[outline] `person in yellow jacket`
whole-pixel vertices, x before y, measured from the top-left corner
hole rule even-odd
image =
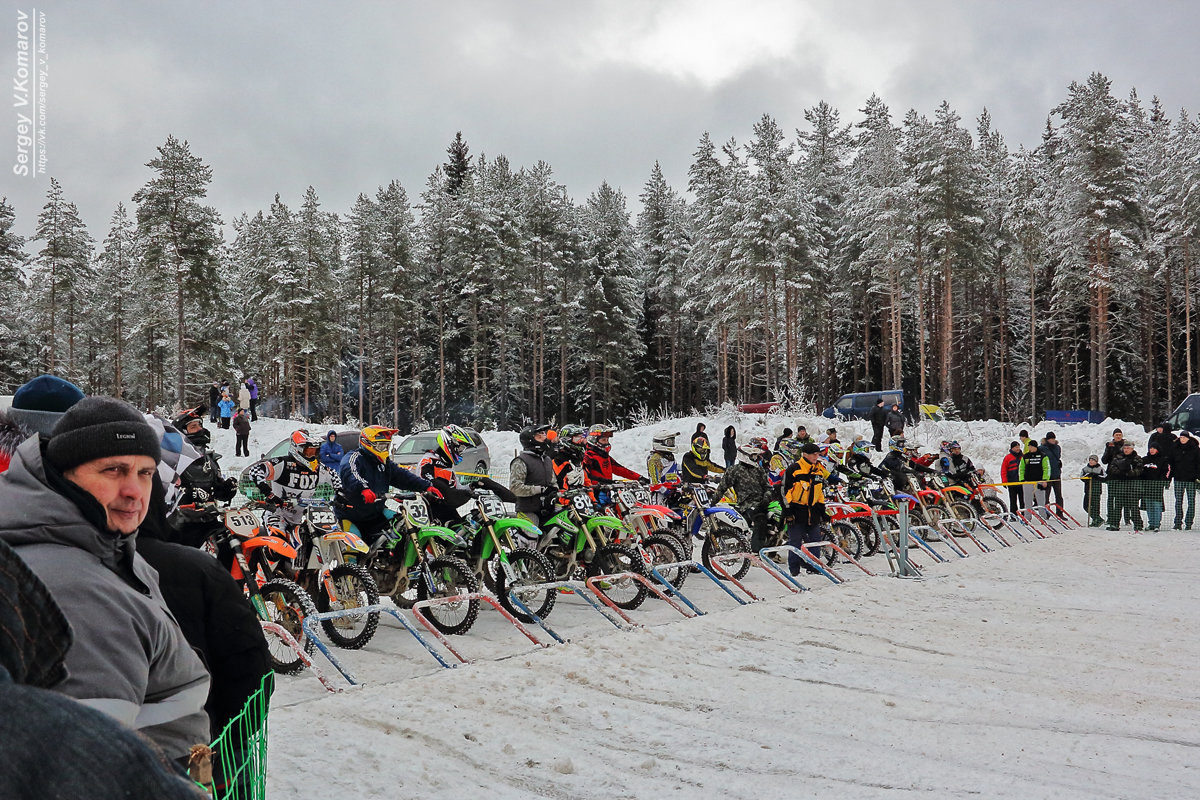
[[[821,525],[827,520],[823,483],[831,472],[822,462],[818,445],[809,441],[801,447],[799,457],[784,470],[782,490],[783,502],[789,545],[798,548],[805,544],[822,541]],[[793,552],[788,553],[789,570],[793,576],[798,575],[802,568],[810,572],[816,571]]]

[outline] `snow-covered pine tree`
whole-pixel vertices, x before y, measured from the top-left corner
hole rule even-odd
[[[30,306],[25,300],[28,289],[22,269],[25,260],[24,239],[13,230],[16,218],[14,207],[5,198],[0,198],[0,307],[6,310],[0,317],[0,392],[11,393],[29,377],[33,352],[33,344],[30,334],[31,325],[28,313],[22,310]]]
[[[220,364],[214,362],[208,339],[218,335],[222,309],[217,272],[221,246],[220,219],[215,209],[201,204],[212,178],[212,170],[198,157],[192,154],[188,143],[169,135],[165,143],[157,149],[158,155],[145,164],[156,173],[134,196],[139,234],[144,248],[144,261],[147,268],[164,274],[169,278],[174,316],[174,342],[168,359],[174,366],[174,385],[170,400],[177,405],[191,405]]]
[[[82,352],[76,350],[77,336],[83,333],[85,291],[93,286],[90,277],[93,242],[74,204],[64,198],[62,188],[55,178],[51,178],[46,202],[38,218],[34,240],[44,242],[34,260],[33,287],[38,296],[42,370],[61,375],[75,382],[81,382]]]

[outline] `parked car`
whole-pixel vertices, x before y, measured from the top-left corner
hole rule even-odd
[[[1200,433],[1200,393],[1195,393],[1186,397],[1167,419],[1168,423],[1175,429],[1186,429],[1193,434]]]
[[[425,453],[434,448],[438,431],[433,430],[415,433],[403,438],[398,437],[392,441],[391,457],[397,464],[410,468],[415,467]],[[469,428],[464,428],[476,446],[464,451],[462,460],[455,470],[469,480],[474,476],[487,475],[490,468],[490,454],[487,446],[478,432]]]
[[[777,402],[764,402],[762,403],[745,403],[737,405],[737,411],[741,413],[754,414],[764,414],[780,410],[781,404]]]
[[[911,417],[905,405],[904,390],[896,389],[872,392],[854,393],[842,395],[832,407],[825,409],[822,413],[826,418],[862,419],[867,418],[879,399],[883,399],[885,407],[889,408],[894,404],[898,404],[901,412],[907,417]]]

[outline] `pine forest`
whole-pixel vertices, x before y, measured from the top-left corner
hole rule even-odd
[[[1059,408],[1095,409],[1149,424],[1198,387],[1200,368],[1192,305],[1200,240],[1200,121],[1138,97],[1114,98],[1109,78],[1095,74],[1068,87],[1036,146],[1010,149],[985,110],[970,124],[945,102],[928,116],[912,109],[900,117],[875,95],[848,117],[822,101],[804,112],[802,126],[790,133],[768,114],[758,120],[747,143],[699,135],[685,186],[670,186],[655,163],[635,201],[605,182],[581,202],[572,198],[546,162],[516,167],[502,155],[474,154],[460,133],[416,194],[394,181],[359,195],[351,208],[337,213],[323,206],[317,189],[229,219],[205,202],[213,171],[185,140],[170,136],[147,163],[147,182],[126,202],[116,203],[104,233],[88,231],[70,199],[71,187],[52,180],[28,242],[15,233],[16,209],[0,201],[0,394],[42,371],[63,375],[90,393],[117,395],[146,408],[170,409],[205,402],[212,379],[256,374],[279,414],[388,424],[406,430],[447,421],[505,428],[531,421],[621,422],[641,414],[785,398],[823,408],[843,393],[900,386],[925,403],[951,402],[965,416],[1017,421]]]

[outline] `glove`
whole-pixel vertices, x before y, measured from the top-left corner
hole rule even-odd
[[[780,501],[771,501],[767,507],[767,516],[772,521],[778,522],[782,516],[782,507]]]
[[[274,507],[279,508],[283,506],[285,501],[280,497],[270,492],[265,498],[265,502]]]
[[[362,491],[362,498],[364,502],[369,505],[374,504],[377,500],[377,496],[371,489],[367,488]]]
[[[444,500],[444,496],[435,486],[429,486],[425,491],[426,494],[436,499],[440,500]]]

